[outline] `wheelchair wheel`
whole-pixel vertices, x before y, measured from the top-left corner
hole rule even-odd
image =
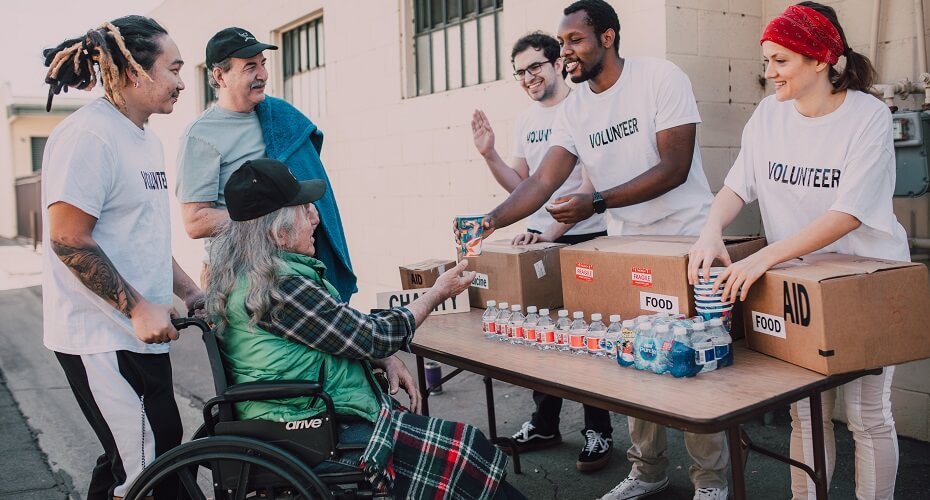
[[[154,492],[157,499],[159,491],[172,491],[177,487],[180,499],[204,500],[208,499],[223,500],[255,499],[268,500],[295,500],[328,499],[332,498],[330,491],[308,466],[286,451],[253,439],[233,436],[214,436],[184,443],[159,457],[138,476],[125,496],[124,500],[142,500]]]

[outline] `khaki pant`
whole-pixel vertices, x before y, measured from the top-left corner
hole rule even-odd
[[[626,454],[633,465],[631,474],[647,482],[659,482],[667,476],[668,459],[665,455],[667,447],[666,429],[662,425],[628,416],[628,421],[632,445]],[[689,477],[696,488],[722,488],[727,486],[726,474],[729,461],[729,452],[725,433],[707,434],[697,434],[685,432],[684,439],[687,450],[695,463],[689,468]]]
[[[891,411],[890,390],[893,377],[894,367],[886,367],[881,374],[862,377],[843,386],[843,391],[848,428],[852,432],[855,444],[855,471],[856,497],[861,500],[893,499],[898,462],[898,444],[893,417]],[[790,453],[792,458],[813,466],[813,455],[809,399],[791,405],[792,428]],[[822,395],[822,405],[824,436],[828,485],[834,471],[836,451],[832,417],[836,400],[836,391],[828,391]],[[795,500],[814,499],[816,495],[815,485],[808,475],[799,469],[791,467],[792,493]]]

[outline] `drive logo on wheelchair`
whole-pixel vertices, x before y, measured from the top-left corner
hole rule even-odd
[[[319,418],[315,418],[313,419],[303,420],[297,421],[287,422],[285,426],[286,431],[287,430],[316,429],[321,427],[323,423],[323,420]]]

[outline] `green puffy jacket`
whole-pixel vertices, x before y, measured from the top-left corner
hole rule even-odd
[[[367,362],[331,355],[269,333],[257,326],[250,327],[245,305],[248,288],[248,279],[242,276],[228,297],[227,312],[229,323],[218,341],[231,384],[255,381],[282,380],[319,380],[322,372],[325,391],[331,396],[337,413],[343,415],[354,415],[375,423],[380,408],[379,401],[368,380],[366,371],[370,369]],[[324,411],[324,403],[318,399],[311,407],[311,397],[238,403],[237,410],[241,419],[260,419],[276,421],[290,421],[304,419]],[[285,252],[282,256],[285,264],[278,272],[278,276],[297,275],[311,278],[339,301],[339,295],[331,284],[322,278],[325,268],[321,262],[311,257]]]

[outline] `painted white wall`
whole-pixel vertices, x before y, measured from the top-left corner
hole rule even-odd
[[[498,149],[505,154],[511,149],[510,131],[516,116],[530,101],[509,75],[509,45],[524,33],[538,29],[554,33],[567,0],[506,0],[500,25],[503,78],[498,81],[418,98],[405,98],[412,78],[406,34],[410,27],[411,0],[308,0],[282,0],[265,9],[243,0],[187,2],[167,0],[150,14],[170,31],[187,62],[183,74],[188,86],[172,115],[152,117],[151,125],[164,141],[169,175],[173,184],[178,140],[183,130],[201,111],[197,66],[203,63],[205,42],[216,30],[239,24],[265,40],[273,40],[277,30],[321,11],[324,16],[326,43],[325,116],[311,116],[327,134],[322,156],[340,205],[360,289],[352,304],[363,310],[374,306],[375,293],[399,288],[398,266],[429,258],[455,256],[449,223],[455,214],[488,211],[504,199],[505,191],[496,184],[472,146],[469,122],[473,108],[484,108],[496,129]],[[758,38],[766,22],[794,1],[770,0],[613,0],[621,21],[621,53],[626,56],[647,55],[668,58],[683,68],[691,78],[703,121],[698,130],[705,170],[715,192],[738,153],[741,130],[761,98],[772,91],[759,81],[763,71]],[[916,80],[916,50],[913,40],[913,3],[905,0],[883,0],[883,18],[877,64],[881,81]],[[899,432],[903,435],[930,440],[930,360],[899,367],[892,397]],[[837,10],[854,49],[867,53],[872,0],[828,0]],[[930,202],[925,198],[895,200],[896,213],[912,236],[930,236]],[[179,262],[193,275],[199,275],[200,243],[188,240],[173,202],[174,246]],[[752,234],[760,231],[758,208],[753,204],[733,226],[732,233]],[[271,81],[270,94],[283,95],[279,61],[272,55],[268,65],[277,77]],[[502,237],[516,233],[519,224],[498,234]],[[912,101],[899,103],[904,107],[915,107]]]

